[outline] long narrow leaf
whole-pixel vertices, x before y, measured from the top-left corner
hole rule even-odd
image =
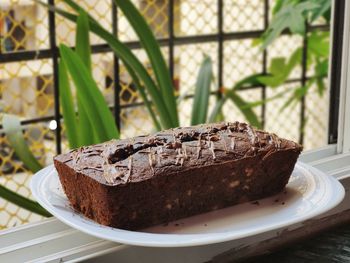
[[[265,76],[265,75],[260,73],[258,74],[254,74],[247,77],[243,79],[236,83],[232,89],[234,90],[238,90],[244,87],[249,86],[253,86],[262,85],[264,84],[260,81],[260,77]]]
[[[133,69],[128,68],[128,67],[126,64],[125,67],[126,67],[128,72],[130,73],[136,87],[140,93],[141,96],[144,102],[146,107],[148,110],[150,114],[155,127],[158,131],[161,130],[161,126],[155,114],[151,104],[148,99],[143,87],[142,86],[137,77],[132,70]]]
[[[78,17],[77,22],[76,45],[76,52],[86,66],[89,72],[92,72],[91,63],[91,51],[89,35],[90,28],[89,27],[89,22],[87,14],[82,10],[81,10]],[[90,145],[99,142],[93,132],[93,124],[89,120],[88,116],[82,104],[82,100],[80,92],[77,92],[77,98],[79,122],[78,121],[79,129],[80,146],[86,145]]]
[[[205,123],[207,118],[208,107],[210,94],[210,89],[212,77],[212,62],[210,57],[206,57],[203,61],[199,71],[197,79],[192,110],[191,125],[195,125]]]
[[[85,64],[89,71],[91,71],[91,50],[89,36],[89,30],[90,32],[88,16],[85,11],[81,10],[77,19],[77,23],[76,40],[75,45],[76,43],[76,50],[75,50],[82,60],[84,64]]]
[[[59,96],[62,109],[63,120],[66,128],[67,138],[71,149],[72,148],[76,148],[80,146],[79,141],[79,137],[78,137],[80,133],[78,129],[75,109],[69,81],[67,71],[64,64],[61,60],[59,63],[59,86],[60,92]]]
[[[265,99],[247,103],[246,105],[241,107],[241,109],[244,109],[257,107],[265,104],[269,102],[282,97],[286,95],[287,92],[285,91],[281,91],[283,92],[278,93],[275,95],[271,97]]]
[[[113,116],[108,107],[102,94],[98,88],[96,83],[92,77],[91,74],[78,55],[65,45],[60,45],[60,52],[62,59],[65,64],[78,92],[81,94],[81,101],[85,111],[88,114],[89,120],[96,127],[95,132],[100,143],[101,142],[115,138],[119,138],[119,133],[116,127]]]
[[[85,9],[84,11],[84,8],[78,4],[73,0],[63,0],[63,2],[64,2],[68,5],[74,10],[78,13],[84,12],[88,17],[89,19],[90,20],[95,23],[98,24],[98,21],[95,19],[90,15],[89,14]]]
[[[226,94],[238,108],[242,113],[250,124],[260,129],[262,128],[262,125],[254,111],[250,108],[244,108],[248,103],[240,96],[237,93],[237,92],[230,90],[232,91],[227,92]]]
[[[1,185],[0,186],[0,197],[18,206],[40,215],[47,217],[51,217],[52,215],[48,212],[36,202],[22,196],[5,187]]]
[[[173,84],[171,80],[170,74],[163,57],[158,43],[152,31],[143,17],[130,0],[113,0],[116,4],[122,11],[135,31],[139,38],[142,45],[147,53],[153,68],[161,93],[164,97],[165,102],[173,122],[177,126],[179,125],[176,105],[176,101],[174,91]]]
[[[8,139],[11,146],[14,150],[17,155],[24,164],[29,169],[34,173],[42,169],[42,167],[30,150],[24,139],[21,127],[20,121],[15,115],[4,114],[3,117],[2,123],[4,131]]]
[[[2,123],[4,131],[12,147],[15,151],[18,156],[22,161],[26,167],[27,167],[34,173],[43,168],[29,149],[24,139],[21,128],[20,121],[15,115],[4,114],[3,117]],[[39,205],[39,204],[12,191],[8,189],[4,186],[0,185],[0,196],[6,200],[30,211],[47,217],[52,215]]]
[[[208,122],[211,123],[218,121],[219,121],[219,119],[222,114],[222,108],[225,103],[227,99],[226,97],[222,97],[222,98],[218,100],[214,107],[214,108],[211,113],[209,118]]]
[[[311,79],[307,81],[306,85],[295,89],[293,93],[290,97],[283,105],[280,109],[279,112],[282,113],[285,109],[291,105],[293,105],[290,107],[294,108],[297,104],[307,93],[312,84],[313,84],[315,80],[316,79],[312,78]]]
[[[89,20],[91,31],[103,39],[107,42],[118,57],[122,60],[124,64],[129,66],[129,68],[133,70],[144,84],[148,91],[158,111],[163,128],[168,128],[177,127],[176,123],[173,123],[168,112],[168,110],[153,80],[150,76],[145,68],[136,57],[129,49],[126,45],[122,43],[113,35],[107,31],[99,24],[94,20],[89,17]],[[56,12],[71,21],[76,23],[77,16],[63,10],[52,5],[49,5],[43,2],[38,0],[33,0],[46,7],[51,11]]]

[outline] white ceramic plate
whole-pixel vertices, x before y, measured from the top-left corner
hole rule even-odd
[[[269,198],[262,199],[257,202],[238,205],[172,222],[167,225],[156,226],[140,231],[129,231],[103,226],[87,218],[73,210],[70,206],[68,200],[61,187],[57,173],[53,166],[49,166],[35,174],[31,182],[31,191],[38,202],[52,214],[60,220],[74,228],[91,235],[104,239],[126,244],[153,247],[178,247],[202,245],[227,241],[246,237],[293,224],[311,218],[327,211],[339,204],[344,196],[344,188],[337,180],[305,164],[297,163],[285,192],[279,194]]]

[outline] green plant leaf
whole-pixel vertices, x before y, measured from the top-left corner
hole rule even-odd
[[[263,39],[263,43],[262,48],[264,49],[281,34],[283,30],[288,29],[293,33],[299,34],[303,34],[305,31],[305,23],[307,12],[311,11],[320,6],[316,3],[314,3],[309,1],[301,2],[294,1],[290,1],[284,5],[276,13],[273,17],[268,29],[264,33],[262,37]]]
[[[175,127],[177,126],[176,123],[173,123],[167,108],[159,91],[153,80],[145,68],[127,46],[119,41],[114,35],[110,33],[106,30],[95,20],[89,16],[89,22],[91,31],[101,38],[106,41],[114,52],[122,61],[125,65],[129,65],[127,69],[131,69],[136,73],[134,74],[130,73],[130,75],[138,76],[145,86],[147,90],[150,95],[160,117],[161,124],[163,129]],[[48,8],[51,12],[55,12],[60,15],[73,22],[76,22],[77,16],[54,6],[46,4],[39,0],[33,0],[36,2]],[[74,3],[74,4],[70,6],[78,12],[83,9]],[[69,4],[73,1],[63,0],[68,4]]]
[[[170,73],[166,65],[165,61],[163,57],[158,43],[155,37],[147,23],[144,18],[130,0],[113,0],[116,4],[122,11],[140,39],[141,44],[144,48],[149,58],[160,89],[160,91],[165,100],[165,104],[167,108],[173,123],[177,126],[179,125],[177,108],[176,104],[176,100],[174,92],[173,84],[171,80]]]
[[[115,138],[119,138],[119,133],[114,120],[113,116],[108,107],[102,94],[92,76],[83,62],[77,54],[65,45],[60,45],[60,51],[61,57],[74,83],[77,90],[81,95],[81,102],[89,118],[90,123],[94,123],[94,131],[99,141],[102,142]]]
[[[66,128],[66,132],[68,141],[71,148],[76,148],[80,146],[79,139],[80,133],[77,125],[77,121],[75,109],[69,81],[67,71],[64,64],[61,60],[59,63],[59,72],[58,70],[59,78],[59,89],[60,91],[59,96],[62,109],[63,120]]]
[[[297,48],[292,54],[288,62],[285,61],[287,60],[283,57],[277,57],[272,59],[271,62],[269,69],[269,74],[267,75],[258,77],[258,80],[266,86],[275,87],[279,86],[285,82],[294,68],[301,63],[302,54],[302,50],[301,48]]]
[[[271,97],[265,99],[247,103],[246,105],[241,107],[241,109],[245,109],[252,108],[267,104],[269,102],[280,98],[286,95],[286,91],[282,91]]]
[[[275,3],[275,4],[272,10],[272,14],[274,15],[278,12],[279,12],[281,8],[284,8],[282,7],[290,1],[288,0],[276,0]]]
[[[89,22],[88,17],[85,11],[81,10],[77,19],[77,26],[75,48],[76,53],[78,54],[85,65],[90,72],[91,72],[91,49],[89,35],[90,28],[89,27]]]
[[[212,78],[212,62],[210,57],[205,57],[202,63],[197,77],[196,86],[193,103],[191,119],[191,125],[195,125],[205,123],[207,119],[208,108],[210,93],[210,89]]]
[[[318,58],[329,58],[329,32],[312,32],[308,37],[308,52],[309,52],[313,55]]]
[[[24,197],[9,189],[4,186],[0,185],[0,197],[14,204],[27,210],[46,217],[51,217],[52,215],[48,212],[36,202]]]
[[[5,114],[3,116],[2,123],[4,132],[6,135],[12,148],[13,148],[16,154],[28,169],[30,169],[34,173],[42,169],[41,165],[34,156],[26,143],[23,135],[21,126],[19,118],[13,115]]]
[[[262,124],[261,122],[255,113],[251,108],[247,108],[248,102],[247,102],[233,90],[229,90],[226,94],[227,97],[234,103],[244,116],[251,125],[258,128],[258,129],[262,129]]]
[[[324,82],[324,78],[326,78],[328,74],[328,59],[326,59],[322,61],[318,59],[316,61],[315,68],[315,72],[316,74],[315,79],[317,87],[318,94],[321,96],[323,96],[325,89],[326,91],[326,86]]]
[[[327,10],[322,16],[326,21],[329,25],[331,17],[331,16],[331,8]]]
[[[250,123],[257,127],[261,128],[261,123],[255,113],[250,109],[252,108],[251,103],[246,102],[238,95],[236,91],[240,90],[245,87],[249,86],[253,86],[264,85],[260,80],[261,77],[266,76],[263,74],[253,74],[243,79],[235,84],[231,90],[226,90],[223,97],[217,101],[211,113],[209,118],[209,122],[213,122],[221,120],[222,107],[226,103],[227,99],[231,99],[232,102],[241,110],[243,114]]]
[[[138,90],[144,102],[146,107],[148,110],[150,114],[155,127],[159,132],[161,129],[161,125],[158,120],[153,109],[151,104],[148,99],[143,87],[136,76],[135,75],[132,69],[128,68],[128,66],[126,65],[124,66],[128,69],[127,70],[131,75],[131,77],[134,81],[135,86]]]
[[[263,84],[260,80],[261,76],[262,77],[266,75],[260,73],[258,74],[254,74],[247,77],[246,77],[238,82],[234,85],[233,90],[239,90],[245,87],[250,86],[254,86],[263,85]]]
[[[314,81],[313,79],[307,81],[305,86],[302,86],[295,89],[291,97],[284,103],[279,112],[281,113],[288,107],[294,103],[295,106],[307,93],[309,89]]]
[[[317,19],[321,16],[325,15],[327,16],[330,10],[331,9],[331,5],[332,1],[330,0],[314,0],[312,1],[319,5],[313,10],[312,11],[311,18],[311,22],[315,21]],[[327,19],[327,17],[326,16],[326,21]]]
[[[87,68],[89,72],[92,72],[91,61],[91,51],[89,35],[90,28],[89,27],[89,20],[88,16],[84,10],[80,10],[79,15],[77,19],[76,46],[75,50]],[[79,128],[79,132],[80,146],[84,146],[99,143],[94,133],[93,124],[89,122],[89,118],[82,104],[82,100],[80,92],[77,92],[78,116],[79,120],[78,122]]]
[[[4,113],[2,121],[3,129],[8,139],[11,146],[24,165],[34,173],[43,168],[29,149],[24,139],[20,122],[19,118],[13,115],[5,114]],[[5,187],[5,186],[0,185],[0,197],[14,204],[37,214],[48,217],[52,215],[49,213],[36,202],[22,196]]]
[[[222,120],[222,108],[224,105],[227,99],[224,95],[223,97],[218,100],[215,105],[209,117],[209,118],[208,122],[210,123],[217,122]]]

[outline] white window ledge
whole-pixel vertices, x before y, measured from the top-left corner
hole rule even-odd
[[[75,262],[85,260],[108,262],[139,262],[141,257],[143,262],[205,262],[211,260],[221,262],[224,258],[229,259],[232,255],[244,257],[253,253],[261,253],[265,250],[292,239],[303,237],[340,222],[349,214],[350,208],[350,153],[344,154],[337,154],[337,145],[331,145],[302,154],[301,160],[339,179],[346,189],[346,196],[343,202],[333,210],[314,219],[281,229],[267,232],[263,234],[242,239],[218,244],[187,248],[148,248],[123,245],[103,240],[93,237],[71,228],[54,218],[35,223],[13,228],[0,232],[0,262]]]

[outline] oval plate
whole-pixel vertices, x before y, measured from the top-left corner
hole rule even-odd
[[[211,212],[175,221],[165,225],[161,225],[138,231],[129,231],[101,225],[89,219],[72,209],[66,196],[63,191],[56,171],[53,165],[47,167],[35,174],[31,182],[31,189],[34,196],[39,203],[53,215],[63,222],[74,228],[86,233],[100,238],[125,244],[153,247],[181,247],[202,245],[216,243],[238,239],[294,224],[319,215],[331,209],[341,202],[345,193],[343,186],[335,179],[308,165],[298,162],[296,165],[285,191],[277,195],[253,202],[242,204]]]

